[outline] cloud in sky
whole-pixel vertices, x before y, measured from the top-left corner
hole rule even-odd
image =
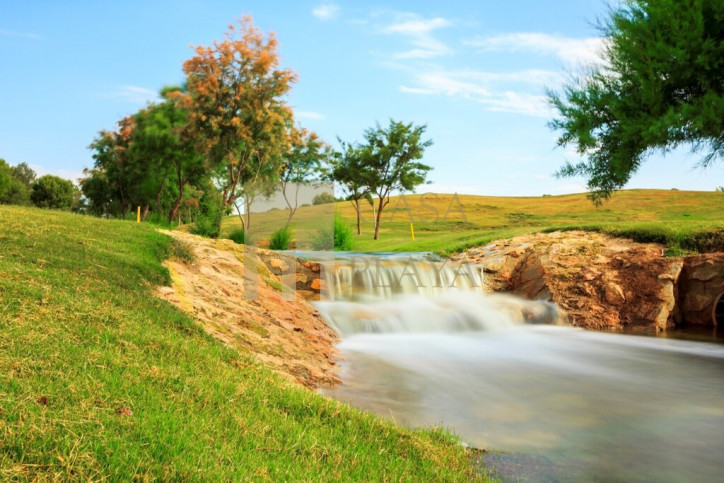
[[[573,38],[543,33],[527,32],[516,32],[484,37],[476,37],[462,42],[466,45],[476,47],[485,52],[530,52],[547,55],[554,55],[567,63],[600,63],[603,50],[605,46],[605,39],[601,37],[579,38]]]
[[[78,179],[83,178],[83,173],[80,171],[69,170],[60,168],[61,169],[48,169],[41,165],[37,164],[30,164],[29,167],[35,171],[38,177],[48,174],[60,177],[61,178],[66,179],[78,184]]]
[[[439,70],[432,72],[422,72],[415,75],[413,80],[414,86],[400,86],[400,91],[408,94],[431,95],[435,94],[472,100],[483,105],[484,109],[491,111],[515,113],[541,117],[550,117],[551,111],[544,95],[534,93],[510,90],[511,84],[531,84],[537,86],[544,80],[553,81],[558,79],[557,73],[536,70],[507,73],[494,73],[478,71],[451,71]],[[497,82],[505,83],[505,88],[495,87]]]
[[[318,112],[313,111],[295,110],[294,113],[297,118],[316,120],[324,120],[325,116]]]
[[[330,20],[337,16],[340,10],[339,6],[329,3],[319,5],[312,10],[312,14],[316,17],[321,20]]]
[[[43,37],[32,32],[25,32],[9,30],[0,28],[0,36],[8,37],[21,38],[36,40],[43,40]]]
[[[401,35],[407,38],[413,48],[406,51],[395,54],[393,58],[400,59],[429,59],[443,56],[451,54],[453,51],[450,47],[433,36],[434,31],[440,29],[449,27],[453,24],[449,20],[439,17],[429,19],[425,19],[416,14],[404,13],[396,13],[396,22],[381,29],[381,33],[388,34]]]
[[[142,105],[146,104],[148,102],[160,101],[159,93],[154,90],[142,87],[130,85],[126,85],[119,88],[113,92],[103,97],[108,97],[120,102]]]

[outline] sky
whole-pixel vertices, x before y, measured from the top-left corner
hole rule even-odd
[[[116,122],[154,100],[162,86],[183,82],[182,63],[193,55],[191,45],[210,45],[214,39],[222,39],[229,24],[249,13],[257,27],[277,35],[283,67],[293,69],[299,76],[288,98],[298,122],[334,146],[338,137],[348,142],[361,141],[365,129],[392,119],[427,125],[427,137],[435,143],[425,153],[424,161],[433,167],[429,184],[417,192],[446,192],[502,196],[535,196],[585,191],[585,180],[578,178],[557,179],[553,175],[565,161],[578,161],[574,148],[556,148],[556,134],[547,125],[554,115],[545,99],[545,88],[557,89],[583,63],[595,62],[602,42],[594,23],[608,8],[602,0],[422,1],[373,2],[265,1],[29,1],[0,0],[0,156],[13,165],[24,161],[41,174],[49,173],[76,180],[93,162],[88,146],[100,130],[114,129]],[[672,188],[710,191],[724,182],[720,168],[694,169],[698,157],[683,149],[663,156],[652,155],[630,182],[627,188]]]

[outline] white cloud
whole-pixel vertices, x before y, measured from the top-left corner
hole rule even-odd
[[[78,179],[83,177],[82,171],[69,170],[60,168],[61,169],[48,169],[41,165],[35,164],[30,164],[29,167],[35,171],[38,177],[48,174],[57,176],[61,178],[66,179],[78,184]]]
[[[322,4],[312,9],[312,14],[319,19],[324,20],[330,20],[337,16],[340,9],[337,5],[333,4]]]
[[[462,43],[479,48],[483,51],[491,52],[495,51],[512,52],[530,52],[547,55],[555,55],[565,62],[570,63],[596,63],[601,62],[601,55],[605,46],[605,38],[600,37],[582,38],[572,38],[542,33],[526,32],[518,32],[485,37],[477,37]]]
[[[439,17],[428,19],[423,19],[416,14],[404,13],[396,13],[397,22],[389,25],[381,29],[382,33],[390,35],[401,35],[407,38],[413,48],[409,50],[395,54],[393,58],[400,59],[429,59],[448,55],[452,53],[452,49],[445,44],[434,37],[433,32],[438,29],[450,27],[452,24],[449,20]]]
[[[149,102],[155,102],[160,100],[159,94],[157,91],[137,86],[127,85],[119,88],[115,91],[103,97],[108,97],[120,102],[132,103],[133,104],[143,105]]]
[[[317,112],[311,111],[295,110],[297,111],[294,111],[296,117],[306,119],[318,120],[322,120],[326,117],[322,114]]]
[[[43,37],[32,32],[25,32],[9,30],[0,28],[0,36],[10,37],[21,38],[36,40],[44,40]]]
[[[525,72],[499,74],[495,73],[468,71],[438,71],[417,74],[414,80],[415,86],[400,86],[400,91],[411,94],[435,94],[461,98],[471,100],[482,104],[486,110],[500,112],[516,113],[540,117],[550,117],[551,111],[544,95],[534,93],[495,89],[494,82],[515,79],[519,82],[524,83],[529,82],[537,84],[542,75],[527,76]]]

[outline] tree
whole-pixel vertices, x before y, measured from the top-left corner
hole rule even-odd
[[[150,105],[135,115],[135,126],[131,138],[131,162],[140,167],[137,171],[140,175],[139,187],[145,187],[143,194],[147,200],[152,196],[160,212],[160,198],[167,178],[170,174],[177,189],[177,195],[169,210],[168,221],[172,222],[178,215],[185,193],[185,188],[188,184],[193,185],[201,182],[202,178],[208,176],[209,168],[203,156],[196,153],[194,146],[195,142],[188,132],[184,132],[188,124],[188,112],[178,104],[183,89],[171,87],[163,89],[162,94],[166,99],[163,103]]]
[[[292,128],[290,135],[290,149],[283,159],[280,176],[281,191],[289,211],[286,227],[290,226],[292,219],[298,207],[298,197],[300,186],[304,183],[310,182],[319,171],[324,154],[325,144],[318,138],[316,134],[305,129]],[[287,192],[290,184],[294,184],[294,194]]]
[[[365,167],[362,157],[363,151],[361,147],[348,144],[341,140],[338,140],[341,145],[340,151],[335,152],[331,164],[331,169],[328,175],[344,193],[347,200],[351,202],[355,210],[356,216],[357,235],[361,234],[361,223],[360,200],[371,197],[369,184],[365,176]]]
[[[287,149],[287,126],[292,123],[292,112],[284,99],[296,75],[290,70],[279,69],[276,38],[272,33],[266,37],[253,25],[250,16],[239,20],[239,27],[230,26],[225,41],[215,41],[212,47],[197,46],[195,56],[184,63],[183,70],[187,77],[188,94],[182,97],[189,110],[189,130],[198,140],[198,146],[213,164],[221,164],[224,168],[224,176],[221,183],[223,213],[238,198],[243,196],[243,186],[266,175],[278,175],[279,169],[269,169],[270,164],[280,165],[282,155]]]
[[[63,209],[67,209],[71,207],[77,196],[77,188],[71,181],[52,175],[44,175],[38,179],[33,183],[30,198],[34,205],[41,208]]]
[[[382,128],[379,124],[373,129],[368,129],[365,133],[366,143],[362,145],[360,154],[362,167],[360,177],[372,192],[376,193],[378,197],[378,205],[376,214],[374,240],[378,239],[382,212],[389,202],[390,194],[394,191],[413,191],[415,187],[425,182],[427,173],[431,167],[416,161],[422,158],[426,148],[432,145],[432,140],[422,140],[426,125],[416,126],[412,123],[407,124],[390,120],[388,128]]]
[[[89,147],[93,152],[92,156],[95,161],[95,169],[87,172],[92,176],[103,174],[105,185],[101,183],[93,183],[94,195],[100,199],[104,198],[96,191],[104,185],[108,190],[106,197],[109,203],[103,204],[113,213],[119,213],[123,219],[132,205],[131,192],[137,184],[138,178],[137,167],[131,158],[134,154],[130,149],[135,123],[134,117],[129,116],[119,120],[117,131],[101,131]],[[87,178],[80,181],[85,196],[89,196],[85,190],[87,183]]]
[[[11,171],[12,175],[26,187],[29,191],[31,188],[33,183],[36,179],[37,175],[35,171],[28,166],[27,163],[22,162],[15,166],[11,167]]]
[[[0,204],[28,205],[30,201],[30,188],[24,182],[24,178],[18,175],[18,167],[22,174],[26,174],[25,167],[34,177],[35,173],[24,163],[11,167],[0,157]]]
[[[663,153],[682,145],[689,145],[693,151],[703,153],[699,166],[706,167],[724,157],[724,3],[720,0],[627,0],[613,11],[601,27],[607,41],[603,64],[591,67],[564,87],[562,93],[548,92],[549,100],[560,116],[549,123],[552,128],[561,132],[557,142],[559,146],[575,145],[577,153],[588,156],[586,161],[576,164],[567,163],[559,172],[560,177],[580,175],[586,178],[594,203],[609,198],[612,192],[624,186],[649,154],[656,151]]]

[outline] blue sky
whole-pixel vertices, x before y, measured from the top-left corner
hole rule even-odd
[[[249,13],[257,26],[278,36],[283,65],[294,69],[300,77],[289,98],[299,122],[333,144],[338,136],[347,141],[360,140],[364,129],[390,118],[427,124],[433,144],[424,160],[434,167],[428,191],[505,195],[534,195],[581,192],[586,188],[583,179],[555,179],[552,175],[565,160],[576,161],[575,153],[555,147],[555,135],[546,125],[552,114],[544,100],[544,87],[557,87],[576,64],[593,60],[601,41],[592,23],[607,9],[601,0],[541,2],[532,0],[374,3],[370,2],[160,1],[0,1],[0,156],[12,164],[26,162],[42,173],[53,173],[72,179],[93,162],[87,147],[100,129],[112,129],[116,120],[141,108],[162,86],[182,82],[182,62],[193,55],[189,45],[207,45],[223,36],[229,23]],[[651,158],[629,184],[631,188],[668,188],[712,190],[723,182],[720,170],[713,168],[706,172],[693,169],[697,157],[684,150]]]

